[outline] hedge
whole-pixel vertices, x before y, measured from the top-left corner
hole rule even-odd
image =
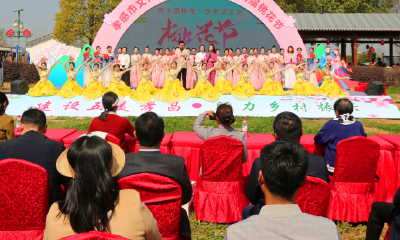
[[[353,73],[350,73],[352,79],[350,80],[358,81],[364,83],[372,81],[378,81],[384,83],[387,87],[390,86],[396,86],[400,85],[400,68],[389,68],[379,67],[357,66],[352,66]]]
[[[8,62],[3,62],[4,82],[11,82],[15,80],[24,80],[28,82],[28,84],[33,84],[37,83],[40,79],[40,77],[35,65],[33,64],[22,63]]]

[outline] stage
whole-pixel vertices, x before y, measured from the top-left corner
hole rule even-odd
[[[325,118],[329,119],[335,117],[333,107],[335,99],[325,97],[309,96],[254,96],[246,101],[237,100],[230,95],[223,95],[219,100],[213,103],[205,101],[199,98],[191,98],[186,101],[177,103],[170,105],[162,102],[152,101],[145,104],[140,104],[132,100],[128,97],[125,97],[126,102],[118,109],[118,115],[123,116],[138,116],[145,112],[152,111],[163,117],[196,116],[200,113],[209,110],[215,110],[219,104],[228,102],[233,106],[234,114],[238,116],[243,116],[266,117],[275,116],[281,112],[288,111],[296,113],[299,117],[304,118],[321,119]],[[82,96],[69,99],[62,98],[58,96],[44,97],[31,97],[27,95],[15,95],[9,94],[10,105],[7,109],[6,114],[14,116],[20,115],[30,107],[35,107],[45,111],[47,116],[86,117],[98,117],[103,110],[101,102],[101,98],[91,101],[84,100]],[[357,118],[373,118],[400,119],[400,111],[390,96],[350,96],[349,99],[354,103],[354,110],[353,115]]]

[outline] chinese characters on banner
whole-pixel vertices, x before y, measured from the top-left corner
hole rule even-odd
[[[208,15],[212,14],[217,15],[217,14],[224,15],[238,15],[243,12],[242,11],[241,9],[223,8],[222,9],[214,8],[215,9],[207,8],[203,9],[205,10],[193,8],[172,8],[174,9],[167,8],[169,9],[162,8],[158,8],[158,14],[190,14],[195,15],[196,13],[199,14],[203,13]]]
[[[273,27],[277,29],[281,29],[284,25],[282,21],[279,19],[277,17],[272,10],[270,10],[268,6],[265,2],[258,0],[243,0],[244,4],[249,4],[249,6],[255,9],[261,13],[268,21],[274,24]]]

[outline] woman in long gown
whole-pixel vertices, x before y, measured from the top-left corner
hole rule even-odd
[[[251,84],[253,85],[255,90],[257,90],[261,89],[262,86],[260,82],[258,73],[259,67],[257,63],[257,59],[254,55],[254,50],[251,48],[250,47],[249,54],[250,54],[248,58],[247,59],[247,63],[248,63],[250,67],[254,67],[254,74],[251,75],[250,80]]]
[[[146,44],[145,49],[145,54],[142,55],[142,59],[141,61],[143,60],[149,63],[151,62],[152,56],[149,52],[150,50],[148,46]],[[142,76],[141,75],[139,70],[139,78],[141,79]],[[141,67],[140,65],[142,64],[139,64],[140,68]]]
[[[209,53],[206,54],[204,60],[203,58],[203,62],[207,63],[207,70],[210,69],[215,69],[214,67],[216,62],[218,58],[217,58],[215,46],[212,44],[210,44],[209,47]],[[215,86],[215,76],[216,72],[212,70],[208,76],[208,79],[213,86]]]
[[[208,82],[208,78],[211,72],[215,69],[217,65],[216,64],[211,68],[207,70],[207,63],[203,62],[201,65],[201,70],[195,69],[194,70],[198,73],[199,79],[194,89],[190,90],[189,91],[189,96],[192,97],[197,98],[201,98],[205,100],[210,102],[214,102],[219,99],[222,95],[222,93],[219,93],[211,84],[209,80]],[[193,64],[193,62],[190,63]]]
[[[168,75],[168,79],[166,80],[163,88],[157,92],[155,96],[155,100],[162,102],[166,102],[170,104],[177,102],[185,101],[189,99],[189,95],[182,85],[180,80],[176,78],[178,74],[182,69],[182,68],[185,63],[183,62],[177,69],[177,62],[173,61],[170,65],[171,65],[171,68],[170,68],[166,66],[167,62],[162,63],[165,71]]]
[[[233,58],[229,55],[229,50],[227,47],[224,51],[225,56],[221,57],[221,63],[226,62],[227,64],[226,68],[229,69],[237,62],[234,62]],[[233,78],[233,67],[232,71],[228,71],[227,74],[227,80],[228,78],[231,82],[232,84]]]
[[[187,70],[186,85],[186,89],[193,89],[195,85],[197,82],[197,75],[193,68],[196,67],[190,64],[193,60],[194,63],[196,56],[196,50],[197,49],[193,48],[191,50],[191,55],[189,55],[189,58],[187,62]],[[164,71],[166,71],[165,69]]]
[[[102,84],[101,80],[100,82],[100,76],[101,78],[103,72],[109,67],[110,67],[112,63],[110,63],[106,66],[103,69],[99,70],[99,64],[95,63],[93,67],[93,71],[92,69],[90,69],[90,73],[91,79],[89,83],[82,93],[82,96],[87,100],[93,100],[102,97],[107,90]],[[88,63],[89,67],[95,60],[95,59]]]
[[[161,79],[161,77],[163,73],[163,66],[161,61],[159,61],[162,57],[159,53],[159,49],[157,48],[156,47],[155,54],[152,58],[152,63],[151,65],[155,64],[155,67],[151,75],[151,80],[155,88],[161,88],[164,86],[164,82]]]
[[[253,73],[255,66],[253,65],[249,71],[249,65],[245,62],[242,66],[243,70],[239,70],[237,64],[236,67],[236,71],[240,72],[241,80],[234,88],[231,94],[234,98],[241,100],[246,100],[252,96],[256,94],[256,92],[253,85],[251,84],[250,79],[250,78]]]
[[[218,78],[215,85],[216,90],[220,93],[225,94],[231,94],[231,93],[233,89],[231,81],[229,79],[229,73],[233,71],[238,63],[238,62],[235,63],[232,68],[227,69],[228,64],[225,60],[224,62],[219,62],[219,64],[216,64],[221,66],[221,68],[217,68],[218,76]]]
[[[160,58],[158,58],[154,63],[153,61],[153,65],[149,70],[149,64],[147,61],[146,63],[144,59],[139,63],[142,64],[142,68],[141,73],[141,80],[136,90],[136,94],[133,96],[131,96],[131,99],[141,104],[145,104],[153,99],[157,91],[157,90],[154,86],[151,80],[151,75],[153,71],[157,65]]]
[[[104,75],[103,82],[103,86],[107,88],[109,87],[112,80],[112,70],[111,68],[107,68],[104,72],[103,77]],[[107,54],[104,54],[103,56],[105,65],[107,66],[108,65],[111,63],[112,64],[114,60],[114,53],[112,53],[112,48],[113,47],[109,46],[107,48]]]
[[[291,46],[289,46],[287,51],[287,55],[285,55],[284,60],[286,67],[288,67],[284,73],[285,75],[285,80],[283,84],[282,85],[286,88],[290,90],[293,89],[294,86],[296,81],[296,76],[294,70],[294,66],[295,68],[297,64],[297,60],[295,55],[294,54],[294,48]]]
[[[272,52],[270,56],[270,62],[272,62],[274,63],[273,70],[275,70],[276,74],[275,75],[275,79],[273,80],[278,81],[281,85],[281,74],[280,72],[276,72],[276,70],[282,69],[282,67],[280,63],[281,61],[281,55],[276,52],[276,48],[274,44],[271,49]]]
[[[278,96],[287,95],[290,93],[286,92],[285,92],[282,86],[279,81],[274,80],[275,75],[282,71],[286,70],[286,68],[275,70],[274,69],[274,62],[270,62],[269,64],[269,68],[265,67],[264,66],[268,63],[264,63],[261,68],[263,71],[264,75],[266,79],[263,86],[257,94],[260,95]]]
[[[317,91],[316,87],[310,82],[305,79],[306,75],[306,74],[310,74],[316,70],[317,66],[317,65],[310,71],[304,71],[304,63],[301,63],[301,64],[294,68],[294,69],[296,73],[296,82],[293,89],[293,93],[294,95],[305,96],[311,96],[316,95],[316,91]]]
[[[134,49],[134,53],[135,54],[131,55],[132,68],[130,80],[131,80],[131,86],[134,86],[132,87],[137,88],[138,85],[140,80],[140,67],[139,63],[142,59],[142,57],[139,53],[138,55],[139,49],[136,45]]]
[[[89,72],[90,66],[87,66],[84,63],[91,61],[92,61],[93,57],[90,55],[90,51],[91,51],[90,47],[86,47],[85,50],[85,52],[83,56],[82,64],[84,64],[83,66],[84,80],[84,87],[86,87],[90,80],[90,74]]]
[[[232,86],[235,87],[237,83],[241,80],[240,77],[240,73],[237,71],[233,71],[232,76],[233,74],[231,81],[232,79]],[[238,62],[242,61],[241,57],[241,53],[239,48],[236,48],[236,54],[233,58],[233,62]],[[241,64],[238,68],[241,70]]]
[[[318,95],[327,96],[332,98],[336,98],[345,97],[349,96],[349,93],[347,92],[342,91],[342,90],[339,86],[334,79],[335,78],[340,80],[349,79],[351,78],[347,77],[340,77],[330,71],[331,67],[331,63],[326,63],[325,69],[322,70],[324,76],[323,81],[320,87],[317,89],[316,94]]]
[[[37,69],[39,73],[40,79],[33,88],[29,89],[28,94],[33,97],[47,96],[51,96],[56,95],[58,91],[55,88],[51,81],[48,80],[49,78],[50,73],[53,67],[58,63],[61,63],[58,61],[52,65],[49,69],[47,69],[47,65],[45,61],[43,60],[38,63],[37,68]],[[40,63],[40,68],[39,66]]]
[[[57,94],[58,95],[64,98],[72,98],[78,96],[82,94],[84,90],[77,82],[76,80],[76,76],[79,71],[89,60],[88,58],[85,62],[83,62],[75,71],[75,63],[72,61],[75,59],[70,58],[70,60],[65,62],[64,65],[64,69],[65,69],[67,73],[68,79],[61,89]],[[70,69],[67,69],[66,65],[69,61],[69,65]]]
[[[261,84],[262,85],[264,84],[265,74],[261,67],[266,61],[267,63],[267,56],[265,54],[265,49],[266,48],[262,47],[260,49],[260,56],[259,54],[257,63],[258,67],[258,71],[254,74],[257,74]],[[269,65],[265,66],[268,68]]]
[[[113,70],[112,71],[113,80],[112,81],[107,91],[108,92],[112,92],[116,93],[119,97],[124,97],[134,95],[135,91],[131,90],[129,86],[127,86],[125,82],[121,80],[122,75],[132,69],[132,68],[127,69],[123,71],[120,71],[120,64],[118,60],[116,63],[112,63],[111,65]]]

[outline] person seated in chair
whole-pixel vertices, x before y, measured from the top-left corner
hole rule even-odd
[[[299,143],[302,135],[303,135],[302,124],[301,119],[295,114],[291,112],[282,112],[276,116],[273,125],[275,140],[282,140],[284,139],[293,141]],[[258,215],[265,202],[264,195],[258,182],[259,174],[261,167],[260,158],[256,158],[253,164],[246,189],[247,196],[252,205],[247,206],[242,213],[242,218],[245,219],[252,215]],[[307,175],[321,179],[329,183],[329,174],[327,168],[325,159],[322,157],[314,154],[308,153],[309,163],[307,170]]]
[[[266,146],[261,151],[261,167],[258,180],[265,197],[265,204],[258,215],[252,216],[228,227],[224,240],[265,239],[272,239],[276,240],[291,239],[313,239],[336,240],[341,239],[341,235],[334,222],[326,218],[303,213],[295,201],[300,188],[305,185],[308,166],[308,153],[300,144],[289,140],[278,140]]]
[[[337,145],[341,140],[356,136],[362,136],[366,137],[367,135],[364,131],[362,123],[358,121],[351,115],[353,111],[353,104],[348,98],[342,98],[337,100],[334,104],[334,109],[336,117],[332,120],[329,120],[321,129],[314,139],[315,143],[320,146],[326,146],[326,151],[325,158],[328,165],[328,169],[330,172],[334,172],[335,159],[336,155],[336,149]]]
[[[3,142],[15,138],[14,131],[14,121],[13,117],[6,114],[5,113],[6,110],[9,104],[9,101],[6,95],[2,92],[0,92],[0,142]]]
[[[235,118],[233,114],[233,110],[231,105],[225,103],[218,106],[216,114],[214,111],[206,111],[198,116],[193,126],[193,131],[203,140],[217,136],[225,135],[239,140],[243,143],[244,147],[244,152],[242,162],[243,163],[247,161],[247,149],[246,136],[241,132],[234,129],[231,125],[235,123]],[[204,121],[207,116],[211,119],[214,118],[219,126],[217,129],[211,128],[213,127],[207,128],[202,127]]]
[[[142,173],[152,173],[167,177],[177,182],[181,186],[182,194],[182,205],[186,204],[192,199],[192,186],[187,173],[186,167],[184,163],[184,158],[178,156],[167,154],[161,154],[160,150],[160,146],[164,136],[164,121],[155,113],[151,112],[147,112],[138,117],[135,123],[135,130],[134,134],[138,141],[140,149],[138,153],[126,153],[126,159],[125,166],[117,178],[119,180],[127,176]],[[180,234],[183,239],[191,239],[190,224],[186,211],[182,208]]]
[[[57,159],[65,148],[63,144],[50,139],[44,135],[47,131],[46,116],[44,112],[34,108],[30,108],[22,114],[21,121],[21,136],[15,139],[13,139],[0,143],[0,160],[8,159],[11,158],[24,160],[38,165],[44,168],[48,174],[49,180],[49,203],[51,204],[62,199],[62,192],[61,185],[64,179],[56,170],[56,163]]]

